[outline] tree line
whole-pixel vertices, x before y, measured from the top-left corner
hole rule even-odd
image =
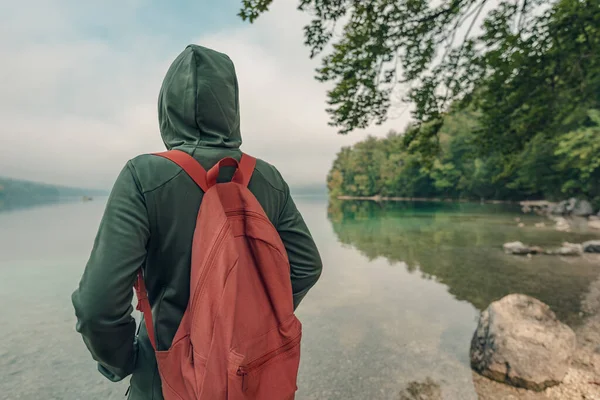
[[[465,199],[470,200],[508,200],[541,199],[560,200],[571,196],[593,200],[600,207],[600,110],[589,110],[586,118],[581,125],[567,132],[551,136],[543,132],[538,133],[521,151],[506,157],[500,148],[482,155],[478,139],[481,113],[470,111],[461,111],[447,115],[439,134],[439,153],[432,159],[410,149],[406,144],[406,137],[412,128],[401,134],[392,131],[384,138],[370,137],[350,147],[345,147],[340,150],[327,177],[327,185],[331,196],[374,196]]]

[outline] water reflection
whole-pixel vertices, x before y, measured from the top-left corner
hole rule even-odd
[[[466,300],[480,310],[486,307],[493,301],[513,292],[528,294],[550,305],[560,318],[566,322],[575,325],[580,321],[581,295],[586,292],[589,284],[600,272],[594,263],[584,258],[562,258],[545,256],[535,257],[531,259],[505,255],[501,248],[503,243],[518,240],[543,246],[555,246],[566,240],[574,242],[588,240],[593,236],[585,233],[568,233],[532,228],[519,229],[514,221],[517,216],[522,217],[527,226],[532,226],[541,218],[519,216],[517,207],[501,205],[455,204],[445,203],[392,203],[329,201],[328,216],[337,237],[341,243],[355,248],[370,260],[383,257],[392,265],[402,266],[412,273],[420,274],[424,279],[433,279],[446,285],[450,293],[458,300]]]

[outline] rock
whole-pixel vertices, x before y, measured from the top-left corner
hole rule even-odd
[[[551,214],[558,215],[564,215],[568,214],[568,201],[562,201],[560,202],[555,204],[549,207],[549,210]]]
[[[406,389],[402,392],[400,394],[399,400],[442,400],[442,391],[440,385],[435,382],[429,377],[423,382],[415,382],[417,381],[410,382]]]
[[[494,380],[514,386],[537,391],[541,391],[562,382],[568,370],[576,348],[576,335],[568,326],[561,323],[547,305],[534,298],[520,294],[511,294],[492,304],[481,314],[478,326],[472,340],[470,352],[471,366],[475,372]]]
[[[577,200],[571,213],[573,216],[587,217],[593,214],[593,208],[590,202],[586,200]]]
[[[535,226],[537,228],[545,228],[546,226],[547,225],[543,222],[539,223],[536,223]]]
[[[592,229],[600,230],[600,220],[592,220],[588,221],[588,227]]]
[[[521,223],[518,224],[518,227],[521,228],[525,227],[525,224],[521,222]]]
[[[529,254],[529,248],[526,246],[521,242],[512,242],[508,243],[505,243],[503,246],[505,253],[509,254],[524,255]]]
[[[566,242],[559,248],[547,251],[546,254],[552,255],[567,256],[580,256],[583,252],[583,246],[580,244],[575,244]]]
[[[570,198],[566,203],[565,209],[568,214],[572,214],[575,209],[577,205],[577,199],[573,198]]]
[[[586,200],[579,200],[575,198],[571,198],[568,200],[562,201],[556,204],[549,206],[549,210],[551,214],[558,215],[569,215],[586,217],[593,214],[593,208],[590,202]]]
[[[587,253],[600,253],[600,240],[595,240],[591,241],[583,242],[582,247],[583,251]]]
[[[518,242],[514,242],[506,243],[502,246],[506,254],[521,255],[536,254],[544,252],[542,251],[544,250],[538,247],[533,247],[527,246],[522,243],[517,241]]]
[[[600,220],[600,216],[593,215],[588,217],[589,221],[598,221]]]
[[[530,250],[530,254],[542,254],[544,253],[544,249],[538,246],[533,246],[529,247]]]
[[[556,223],[555,229],[559,231],[564,231],[562,232],[570,231],[571,227],[569,223],[566,219],[562,217],[560,217],[553,219],[557,222]]]

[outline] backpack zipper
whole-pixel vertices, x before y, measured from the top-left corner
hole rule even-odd
[[[265,364],[270,360],[283,353],[291,349],[299,343],[301,339],[301,332],[297,336],[284,345],[254,360],[250,362],[243,366],[239,366],[236,374],[242,378],[242,390],[244,393],[247,389],[248,383],[248,373],[261,367]]]
[[[246,392],[247,390],[247,377],[248,373],[246,369],[244,367],[240,366],[237,371],[237,375],[241,377],[242,379],[242,392]]]

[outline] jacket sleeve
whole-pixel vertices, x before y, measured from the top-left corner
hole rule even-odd
[[[149,230],[148,216],[144,199],[133,166],[129,162],[122,170],[113,187],[95,240],[92,252],[78,287],[72,295],[72,299],[77,319],[76,329],[82,336],[87,347],[98,364],[99,371],[112,381],[120,381],[131,373],[135,364],[136,352],[135,336],[136,324],[132,316],[133,285],[138,271],[145,261]]]
[[[316,245],[302,216],[296,206],[289,192],[288,186],[286,184],[286,201],[279,218],[277,229],[284,245],[286,249],[291,268],[291,277],[293,293],[294,309],[296,309],[309,290],[313,287],[320,277],[322,270],[322,261]]]

